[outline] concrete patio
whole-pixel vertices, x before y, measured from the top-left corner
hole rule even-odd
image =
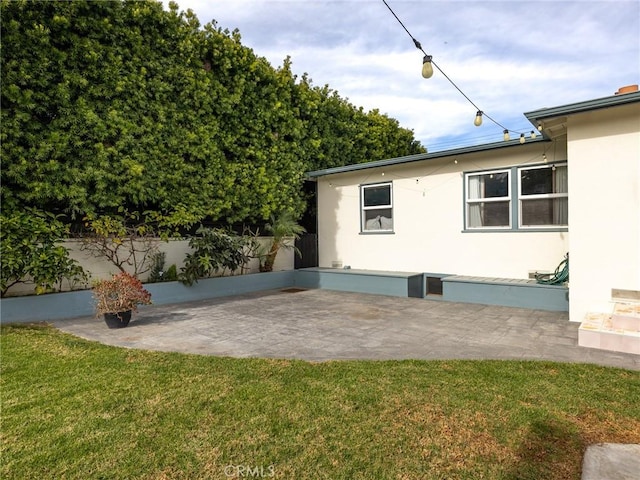
[[[53,321],[54,325],[63,331],[106,344],[131,348],[236,357],[288,358],[315,361],[358,359],[382,360],[395,359],[518,359],[586,363],[640,370],[640,356],[588,348],[578,346],[578,324],[569,322],[567,313],[507,307],[449,302],[314,289],[305,290],[291,288],[187,303],[142,307],[127,327],[122,329],[108,329],[103,320],[90,317]]]

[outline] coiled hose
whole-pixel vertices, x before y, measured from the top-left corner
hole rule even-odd
[[[535,278],[538,284],[555,285],[563,284],[569,280],[569,253],[567,253],[564,258],[552,274],[542,274],[536,273]]]

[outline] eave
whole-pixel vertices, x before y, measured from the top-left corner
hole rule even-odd
[[[361,163],[308,172],[306,174],[307,179],[312,179],[329,175],[345,173],[367,169],[392,166],[406,164],[421,161],[427,161],[473,153],[489,151],[511,147],[522,146],[519,138],[508,141],[504,141],[458,148],[430,153],[426,153]],[[535,139],[527,139],[526,144],[542,142],[547,141],[540,137]]]

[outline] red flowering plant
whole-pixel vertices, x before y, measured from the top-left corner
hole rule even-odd
[[[125,272],[122,272],[112,276],[112,278],[98,281],[93,285],[93,295],[96,302],[96,310],[98,314],[113,313],[117,313],[129,311],[137,311],[137,305],[151,304],[151,293],[145,289],[139,279]]]

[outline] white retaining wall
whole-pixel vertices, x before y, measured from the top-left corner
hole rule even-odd
[[[66,240],[63,245],[70,250],[70,257],[78,261],[91,277],[88,285],[78,285],[74,289],[88,288],[92,280],[107,278],[118,272],[117,267],[111,263],[104,257],[95,257],[80,249],[81,244],[80,240]],[[165,252],[165,269],[175,264],[179,273],[186,254],[191,251],[187,240],[171,240],[167,242],[158,240],[159,251]],[[280,249],[276,258],[273,271],[294,270],[294,249]],[[34,285],[19,284],[12,287],[7,293],[6,297],[15,296],[30,295],[34,293]],[[238,271],[233,274],[259,273],[259,259],[252,259],[243,272]],[[262,244],[270,244],[272,237],[261,237],[257,240]],[[72,289],[66,280],[61,286],[60,291],[68,291]],[[141,276],[141,281],[146,281],[148,273]],[[226,271],[225,275],[230,274]]]

